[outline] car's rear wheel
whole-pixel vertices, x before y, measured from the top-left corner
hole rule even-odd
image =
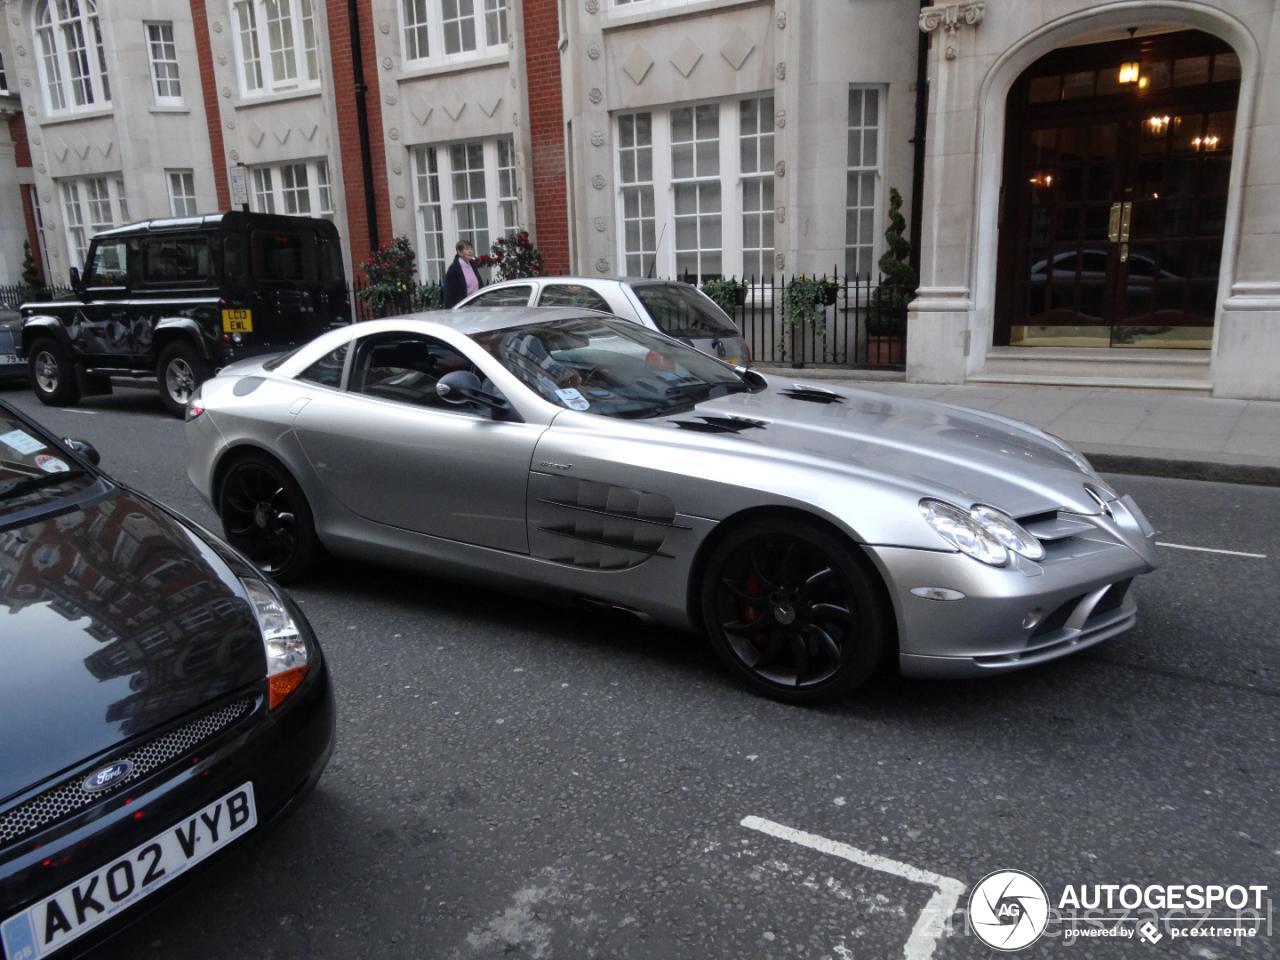
[[[161,352],[157,366],[157,375],[161,399],[167,409],[176,416],[183,416],[188,402],[197,389],[210,375],[210,368],[193,345],[180,341],[171,344]]]
[[[81,398],[73,364],[55,340],[46,337],[35,340],[28,349],[28,365],[31,385],[36,397],[48,406],[67,406],[76,404]]]
[[[227,470],[219,486],[216,503],[226,538],[262,571],[281,583],[295,582],[306,575],[319,554],[319,544],[315,533],[312,513],[302,490],[285,468],[271,458],[258,454],[246,454],[237,459]]]
[[[715,547],[706,565],[701,594],[704,625],[715,650],[728,667],[760,693],[791,703],[814,703],[841,697],[863,683],[879,665],[887,645],[887,623],[871,568],[838,536],[815,521],[767,518],[748,522],[730,532]]]

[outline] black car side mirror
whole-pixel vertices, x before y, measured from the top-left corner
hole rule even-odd
[[[436,394],[447,403],[458,405],[469,403],[474,403],[496,411],[507,411],[511,405],[503,398],[485,391],[478,377],[472,371],[456,370],[446,374],[437,381]]]
[[[64,444],[75,453],[87,460],[95,466],[99,465],[101,460],[101,456],[98,450],[90,442],[80,439],[67,437],[63,439]]]
[[[81,274],[78,267],[72,266],[70,269],[70,285],[73,291],[78,294],[83,291],[83,284]]]

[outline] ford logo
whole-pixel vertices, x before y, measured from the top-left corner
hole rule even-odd
[[[94,771],[82,781],[82,788],[89,793],[96,793],[111,787],[125,778],[133,771],[134,767],[133,763],[127,760],[122,760],[104,766]]]

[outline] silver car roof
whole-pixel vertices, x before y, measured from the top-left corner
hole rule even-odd
[[[384,318],[380,320],[362,322],[359,326],[363,327],[376,325],[375,329],[382,330],[396,327],[415,329],[409,325],[418,322],[435,324],[449,328],[466,335],[480,334],[518,325],[524,322],[545,322],[575,318],[605,316],[599,312],[587,308],[567,307],[550,307],[532,308],[524,306],[496,306],[492,307],[472,307],[465,310],[435,310]]]

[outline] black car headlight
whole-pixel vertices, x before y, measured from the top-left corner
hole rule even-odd
[[[267,659],[268,707],[273,711],[300,687],[310,668],[310,651],[306,638],[279,593],[261,580],[250,578],[241,578],[260,628]]]

